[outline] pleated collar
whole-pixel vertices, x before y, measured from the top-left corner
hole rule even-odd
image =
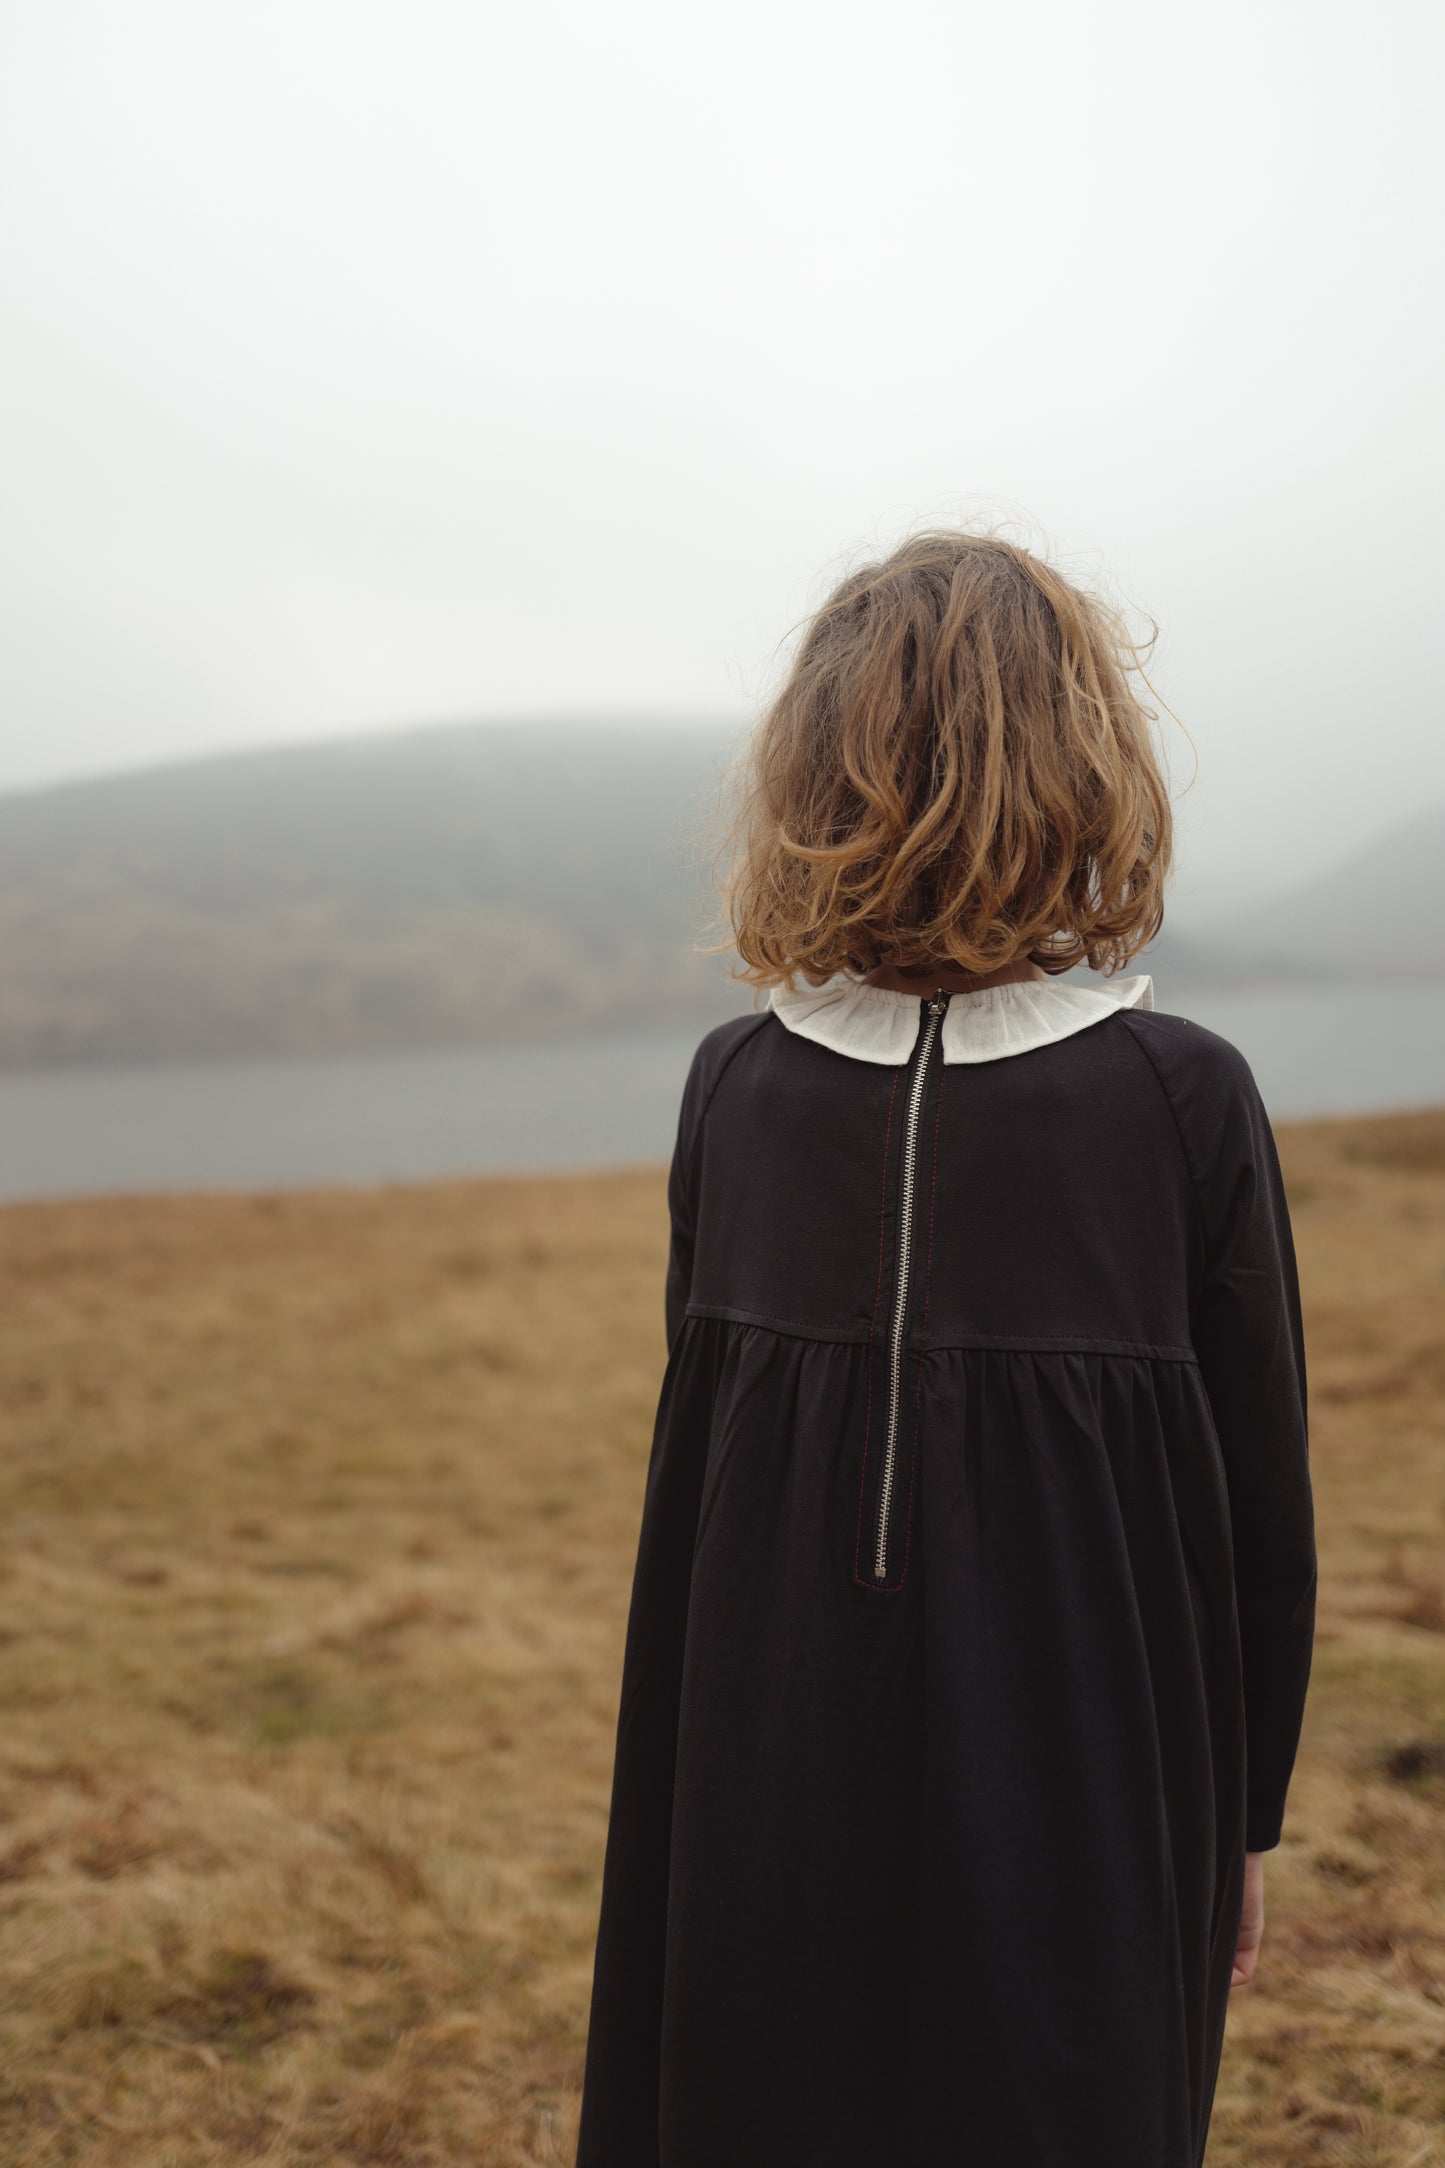
[[[942,1025],[942,1058],[945,1064],[980,1062],[1018,1054],[1073,1034],[1121,1008],[1154,1009],[1152,975],[1143,973],[1092,984],[1054,979],[1013,981],[952,995]],[[914,1048],[923,1015],[920,996],[874,987],[841,972],[820,986],[772,987],[767,1005],[787,1028],[836,1052],[880,1064],[903,1065]]]

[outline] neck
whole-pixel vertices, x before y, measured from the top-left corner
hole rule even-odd
[[[903,973],[890,966],[879,966],[866,975],[862,983],[887,990],[924,996],[939,989],[966,992],[1022,980],[1037,981],[1046,980],[1050,975],[1041,967],[1024,959],[987,973],[972,973],[952,968],[937,967],[921,972]]]

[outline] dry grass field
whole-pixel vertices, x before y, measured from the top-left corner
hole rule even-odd
[[[210,2163],[496,2168],[571,2162],[628,1580],[662,1356],[663,1181],[654,1170],[365,1192],[18,1207],[0,1213],[0,1530],[0,2162],[36,2168],[203,2168]],[[1209,2168],[1421,2168],[1445,2157],[1445,1112],[1281,1129],[1307,1301],[1322,1581],[1314,1686],[1285,1841],[1266,1869],[1267,1941],[1257,1983],[1234,1995]]]

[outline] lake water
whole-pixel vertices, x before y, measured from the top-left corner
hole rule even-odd
[[[672,1147],[680,1092],[699,1032],[653,1031],[487,1048],[145,1068],[68,1070],[0,1076],[0,1200],[120,1192],[376,1183],[499,1170],[576,1168],[666,1158]],[[1234,1041],[1248,1057],[1274,1120],[1445,1103],[1445,982],[1407,981],[1323,990],[1267,990],[1170,998],[1156,986],[1158,1006],[1191,1016]]]

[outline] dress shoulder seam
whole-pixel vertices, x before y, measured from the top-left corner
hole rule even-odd
[[[1132,1028],[1131,1020],[1135,1012],[1123,1011],[1122,1015],[1131,1043],[1135,1044],[1151,1073],[1168,1109],[1180,1149],[1181,1157],[1194,1201],[1201,1242],[1207,1239],[1207,1219],[1201,1187],[1173,1095],[1169,1089],[1159,1063],[1148,1047],[1143,1033]]]
[[[696,1115],[692,1137],[689,1142],[685,1173],[690,1178],[697,1145],[708,1110],[725,1075],[741,1049],[757,1035],[757,1030],[770,1021],[771,1012],[765,1010],[756,1016],[746,1020],[752,1028],[739,1032],[733,1045],[729,1048],[709,1086]]]

